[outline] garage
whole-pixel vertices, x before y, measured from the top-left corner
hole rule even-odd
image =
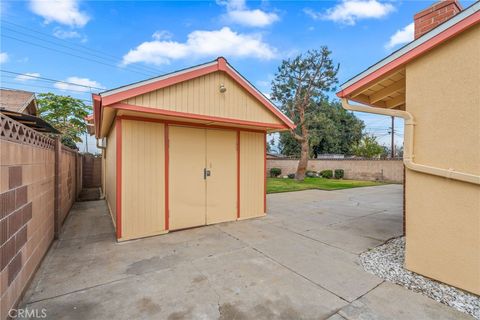
[[[95,134],[103,154],[103,171],[102,188],[116,231],[117,240],[122,241],[163,234],[172,231],[230,221],[259,217],[266,215],[266,133],[292,129],[294,124],[222,57],[214,61],[93,95]]]

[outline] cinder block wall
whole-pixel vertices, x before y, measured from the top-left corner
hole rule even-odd
[[[76,192],[77,186],[76,161],[77,153],[69,148],[62,146],[60,161],[60,190],[63,192],[60,192],[60,202],[59,223],[62,224],[76,199],[77,195]],[[78,165],[81,166],[81,163]]]
[[[1,157],[0,168],[1,172],[0,195],[0,221],[1,249],[0,273],[1,315],[0,319],[6,319],[8,310],[16,304],[48,248],[54,236],[54,155],[53,144],[46,148],[0,140],[0,151]]]
[[[350,159],[313,159],[308,161],[308,170],[319,171],[329,169],[333,170],[338,169],[343,169],[345,173],[344,179],[374,181],[384,181],[398,183],[403,183],[403,160],[382,160],[360,159],[356,160]],[[274,167],[282,169],[282,175],[287,175],[291,173],[295,173],[298,165],[298,160],[294,159],[267,159],[267,174],[269,174],[269,170]]]
[[[88,188],[101,187],[102,185],[101,176],[102,178],[102,157],[96,156],[89,154],[84,154],[82,158],[83,158],[83,187]]]
[[[78,194],[81,183],[81,156],[73,150],[63,147],[60,143],[41,134],[5,116],[0,113],[0,307],[0,320],[7,319],[9,310],[17,305],[29,282],[47,251],[56,234],[59,230]],[[56,153],[59,159],[56,163]],[[56,173],[56,164],[59,168]]]

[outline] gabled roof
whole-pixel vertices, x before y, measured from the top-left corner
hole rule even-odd
[[[160,89],[174,85],[181,82],[189,80],[218,71],[222,71],[228,74],[237,83],[284,123],[286,128],[295,128],[294,123],[285,115],[266,97],[228,63],[225,58],[220,57],[213,61],[177,71],[145,80],[99,93],[93,95],[94,115],[96,130],[98,132],[101,120],[102,109],[106,107],[118,104],[127,99]]]
[[[351,93],[356,90],[371,83],[392,71],[406,64],[412,60],[422,55],[433,48],[480,22],[480,2],[476,2],[450,19],[433,29],[422,36],[406,45],[347,81],[341,85],[341,89],[336,95],[342,98],[347,97]]]
[[[0,89],[0,109],[8,110],[19,113],[29,114],[35,116],[36,114],[36,106],[35,93],[21,90]]]

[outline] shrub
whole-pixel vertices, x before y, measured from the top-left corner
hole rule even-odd
[[[319,175],[324,178],[331,179],[333,176],[333,171],[331,170],[324,170],[320,171]]]
[[[281,169],[279,168],[271,168],[270,171],[270,177],[275,178],[281,175]]]
[[[335,179],[343,179],[344,175],[344,170],[342,169],[335,169],[334,171],[334,175]]]
[[[293,173],[289,174],[288,175],[289,180],[290,179],[294,179],[295,178],[295,174]]]
[[[316,176],[316,172],[315,171],[311,171],[307,170],[305,174],[307,177],[314,177]]]

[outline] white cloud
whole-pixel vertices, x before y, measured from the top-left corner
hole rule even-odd
[[[91,18],[84,12],[80,11],[78,0],[30,0],[30,9],[36,14],[41,16],[45,19],[45,23],[55,22],[73,27],[83,27]]]
[[[152,38],[156,40],[164,40],[171,39],[173,36],[174,35],[170,32],[166,30],[158,30],[153,33]]]
[[[263,59],[271,59],[275,57],[277,50],[263,41],[261,35],[255,34],[241,34],[233,31],[227,27],[223,27],[221,30],[205,31],[200,30],[194,31],[189,34],[186,42],[180,42],[169,40],[155,40],[144,42],[124,55],[123,60],[124,65],[140,62],[148,63],[158,65],[170,63],[171,60],[177,59],[197,57],[215,57],[219,56],[236,57],[253,57]]]
[[[385,45],[385,49],[389,50],[398,45],[405,44],[410,42],[414,40],[414,23],[410,23],[410,24],[401,29],[397,31],[390,37],[389,41]]]
[[[4,63],[8,61],[9,57],[7,53],[5,52],[0,52],[0,63]]]
[[[73,76],[74,77],[69,77],[64,81],[66,82],[73,83],[71,84],[70,84],[62,82],[58,82],[54,83],[54,87],[61,90],[69,90],[87,92],[93,91],[89,89],[92,88],[99,88],[103,89],[106,88],[99,83],[99,82],[86,78],[82,78]],[[74,85],[78,84],[82,86]],[[89,87],[91,88],[86,88]]]
[[[80,39],[81,42],[85,42],[87,41],[87,37],[76,31],[72,30],[66,30],[59,28],[55,28],[53,34],[56,37],[60,39]]]
[[[279,20],[279,16],[272,12],[267,12],[257,9],[252,10],[247,8],[245,4],[245,0],[217,0],[217,4],[225,6],[227,10],[227,14],[223,15],[223,19],[228,23],[232,23],[252,27],[264,27],[269,25]]]
[[[376,19],[384,17],[395,10],[395,7],[390,3],[381,2],[377,0],[343,0],[334,7],[329,9],[324,13],[316,12],[310,9],[305,9],[304,12],[314,19],[330,20],[336,22],[348,25],[354,25],[358,20],[367,19]]]
[[[35,80],[35,78],[40,76],[40,73],[33,72],[35,73],[25,73],[21,75],[16,76],[15,79],[16,81],[25,82],[31,80]]]

